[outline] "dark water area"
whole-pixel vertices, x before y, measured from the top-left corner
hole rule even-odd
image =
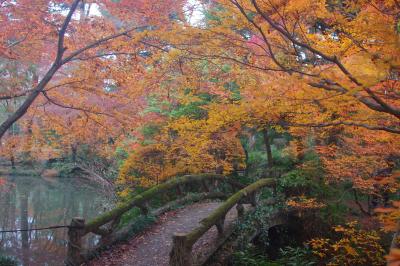
[[[96,216],[112,207],[112,201],[102,188],[84,181],[78,178],[68,179],[14,176],[12,177],[0,177],[0,230],[10,230],[46,227],[56,225],[68,225],[73,217],[82,217],[87,220]],[[46,265],[53,266],[62,265],[66,254],[67,234],[67,228],[38,231],[4,233],[0,233],[0,254],[15,257],[22,266],[34,265]],[[85,246],[93,246],[98,239],[92,235],[85,239]]]

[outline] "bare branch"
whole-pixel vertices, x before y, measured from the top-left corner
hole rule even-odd
[[[107,113],[94,111],[89,109],[78,107],[62,104],[57,102],[53,99],[49,97],[47,93],[44,90],[42,93],[44,96],[48,101],[50,103],[63,108],[67,109],[71,109],[84,112],[85,113],[91,113],[97,115],[102,115],[111,117],[115,117],[112,115]]]
[[[104,43],[116,38],[123,36],[125,36],[129,33],[142,27],[134,27],[122,32],[111,35],[100,39],[93,42],[88,45],[77,50],[73,52],[65,58],[62,61],[62,65],[67,63],[73,59],[80,54],[88,50],[99,46]]]
[[[85,57],[76,57],[71,60],[72,61],[78,60],[80,61],[84,61],[93,59],[98,58],[110,56],[125,55],[129,56],[130,55],[136,55],[136,53],[120,52],[116,52],[114,53],[108,53],[96,55]]]
[[[254,22],[254,20],[249,17],[245,11],[242,6],[239,5],[237,1],[231,1],[240,11],[245,18],[258,30],[262,37],[264,41],[267,46],[269,53],[270,56],[274,63],[283,70],[288,72],[290,74],[292,71],[281,64],[276,58],[273,51],[272,50],[271,44],[269,42],[264,32],[261,27]]]
[[[385,131],[390,133],[399,134],[400,134],[400,129],[392,127],[382,126],[378,126],[370,125],[362,123],[352,122],[340,121],[336,121],[338,122],[332,122],[315,124],[309,123],[309,124],[289,123],[285,124],[286,126],[301,127],[310,127],[319,128],[337,126],[341,125],[350,126],[360,127],[365,128],[371,130]]]
[[[26,91],[19,94],[11,95],[0,96],[0,100],[8,100],[24,96],[25,96],[31,91]]]
[[[363,88],[369,93],[370,97],[365,96],[358,92],[354,93],[353,96],[366,106],[371,109],[380,112],[388,113],[395,116],[395,117],[400,118],[400,110],[394,107],[387,104],[382,100],[373,92],[368,88]],[[328,91],[332,91],[344,93],[348,92],[348,90],[339,84],[325,79],[318,82],[311,82],[307,83],[312,87],[321,88]],[[388,108],[392,110],[391,112],[387,112]]]

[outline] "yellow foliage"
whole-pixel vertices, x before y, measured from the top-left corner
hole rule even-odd
[[[386,207],[376,208],[374,211],[378,214],[379,218],[383,225],[383,230],[391,232],[395,232],[398,228],[398,222],[400,219],[400,201],[393,201],[391,207]]]
[[[320,261],[323,265],[342,266],[350,266],[379,265],[383,265],[385,261],[384,258],[385,251],[379,242],[380,238],[377,231],[357,229],[357,222],[350,222],[343,226],[337,226],[333,228],[340,236],[339,240],[315,238],[308,242],[312,249],[314,254],[318,257]]]
[[[287,205],[291,207],[299,210],[316,209],[322,208],[326,205],[324,203],[318,202],[317,201],[315,198],[307,198],[304,196],[301,196],[297,197],[293,197],[287,200],[286,203]]]

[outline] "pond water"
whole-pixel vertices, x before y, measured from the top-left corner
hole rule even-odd
[[[100,187],[86,182],[78,178],[66,179],[14,176],[12,177],[0,177],[0,230],[9,230],[46,227],[56,225],[68,225],[73,217],[83,217],[87,220],[96,216],[112,207],[112,201]],[[7,233],[0,233],[0,255],[12,256],[18,259],[22,266],[35,265],[46,265],[53,266],[62,265],[66,254],[67,232],[65,228],[49,230]],[[92,246],[97,240],[95,236],[89,236],[85,241],[85,245]]]

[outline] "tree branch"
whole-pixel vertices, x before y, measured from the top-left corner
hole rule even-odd
[[[298,40],[287,31],[283,28],[276,24],[269,16],[269,15],[262,11],[258,5],[256,0],[251,0],[252,4],[260,16],[273,28],[278,31],[281,35],[289,40],[294,44],[304,48],[311,52],[332,63],[336,65],[342,72],[346,76],[355,84],[360,87],[366,92],[370,95],[370,96],[376,103],[375,105],[371,104],[371,101],[366,101],[362,102],[372,109],[378,111],[387,113],[392,115],[399,119],[400,119],[400,109],[393,106],[387,103],[380,98],[372,92],[372,90],[363,85],[358,79],[351,74],[335,55],[331,56],[324,53],[307,44],[302,42]],[[362,98],[355,96],[359,99],[363,99]],[[381,107],[377,107],[378,104]]]
[[[5,132],[18,120],[25,114],[31,105],[55,74],[62,65],[62,58],[64,51],[64,39],[66,30],[71,20],[72,16],[81,0],[75,0],[73,3],[58,35],[58,46],[57,55],[55,60],[43,78],[31,92],[19,108],[4,121],[0,126],[0,139],[4,136]]]
[[[319,128],[337,126],[341,125],[350,126],[360,127],[365,128],[371,130],[385,131],[390,133],[399,134],[400,134],[400,129],[391,127],[383,126],[376,126],[360,123],[354,122],[339,121],[335,122],[331,122],[315,124],[311,123],[304,124],[294,123],[289,123],[285,124],[286,126],[301,127],[310,127]]]
[[[66,64],[67,63],[73,59],[78,55],[88,50],[96,47],[108,41],[122,36],[126,36],[129,33],[137,29],[142,28],[140,27],[134,27],[122,32],[111,35],[100,39],[93,42],[88,45],[77,50],[73,52],[65,58],[62,60],[62,64]]]
[[[68,13],[58,34],[59,38],[58,39],[58,43],[57,56],[55,62],[57,64],[63,65],[62,64],[62,58],[64,53],[66,49],[64,46],[65,33],[72,18],[73,14],[77,8],[79,3],[82,0],[74,0]]]
[[[5,132],[28,111],[29,108],[38,96],[44,90],[46,86],[61,67],[65,64],[69,62],[77,56],[82,53],[88,50],[96,47],[108,41],[119,37],[124,36],[133,31],[139,28],[139,27],[132,28],[128,30],[102,38],[89,44],[88,45],[73,52],[63,59],[63,56],[66,49],[64,46],[64,40],[66,31],[74,13],[77,9],[78,5],[81,0],[74,0],[69,11],[67,16],[64,21],[58,35],[57,56],[53,63],[43,78],[27,97],[20,107],[3,122],[0,126],[0,139],[4,136]]]
[[[72,106],[59,103],[49,97],[45,91],[41,92],[48,101],[50,103],[63,108],[67,109],[71,109],[84,112],[87,113],[91,113],[97,115],[102,115],[111,117],[115,117],[113,115],[101,112],[98,112],[88,109],[77,107]]]

